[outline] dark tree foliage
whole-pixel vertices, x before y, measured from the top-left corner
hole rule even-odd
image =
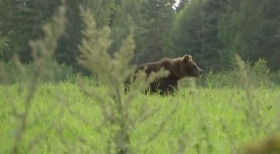
[[[219,34],[218,23],[221,15],[225,12],[226,4],[226,0],[212,0],[204,1],[198,0],[186,5],[184,9],[177,15],[175,26],[175,32],[173,38],[176,45],[176,56],[186,53],[193,55],[200,63],[205,70],[212,69],[220,69],[224,66],[220,65],[223,63],[224,54],[222,53],[223,45],[218,35]]]
[[[42,25],[47,22],[51,15],[54,9],[54,5],[58,5],[59,1],[50,1],[28,0],[23,1],[13,0],[5,0],[0,4],[1,8],[1,13],[3,13],[3,17],[1,14],[1,30],[4,35],[8,36],[9,40],[9,44],[11,51],[10,53],[3,53],[2,59],[9,60],[14,53],[19,54],[23,62],[28,62],[32,60],[30,49],[28,43],[29,40],[39,38],[42,36]]]
[[[256,39],[261,30],[263,18],[263,13],[262,11],[263,7],[262,0],[255,0],[253,3],[253,0],[240,1],[234,1],[230,0],[227,10],[222,20],[221,19],[221,24],[220,28],[221,28],[220,34],[221,38],[225,45],[225,51],[233,53],[237,53],[243,58],[251,60],[255,59],[254,56],[257,56],[261,52],[259,49],[257,39]],[[254,52],[254,55],[250,54]]]
[[[85,0],[78,1],[73,0],[67,0],[67,12],[66,31],[60,39],[55,53],[53,59],[60,63],[64,63],[70,66],[73,66],[76,71],[86,73],[86,70],[77,64],[78,46],[82,38],[81,31],[85,28],[81,20],[79,6],[81,5],[90,9],[94,15],[98,29],[105,25],[109,25],[112,31],[111,36],[112,43],[109,49],[111,54],[118,50],[122,43],[122,39],[132,30],[134,31],[134,38],[136,42],[135,57],[131,63],[139,63],[157,60],[164,56],[174,57],[186,54],[191,54],[205,70],[222,70],[227,68],[233,55],[238,54],[245,60],[256,61],[260,58],[267,60],[269,68],[276,72],[280,67],[280,0],[197,0],[193,1],[187,0],[179,0],[177,7],[174,6],[175,0]],[[9,61],[13,54],[17,54],[21,57],[21,61],[27,63],[32,62],[28,41],[34,39],[42,37],[42,25],[48,21],[61,1],[55,0],[0,0],[0,58],[5,61]]]
[[[142,60],[137,62],[141,62],[154,61],[159,59],[163,56],[163,52],[167,52],[167,48],[169,44],[169,40],[171,32],[171,30],[173,26],[173,22],[175,15],[175,11],[173,8],[175,1],[173,0],[160,0],[162,1],[154,0],[148,0],[143,3],[143,5],[142,10],[141,10],[144,22],[139,26],[143,29],[142,35],[141,33],[144,43],[144,44],[141,48],[140,54]]]
[[[65,32],[61,38],[59,40],[59,44],[55,53],[55,56],[56,60],[60,63],[65,63],[65,64],[74,66],[74,68],[80,68],[77,64],[76,58],[78,55],[78,49],[77,45],[81,43],[80,42],[82,38],[81,30],[83,25],[81,24],[83,23],[80,17],[79,12],[79,1],[75,1],[71,0],[72,1],[68,1],[66,9],[66,16],[67,18]]]
[[[258,36],[258,43],[260,50],[261,50],[259,55],[255,56],[254,60],[260,57],[261,57],[265,58],[268,62],[268,66],[273,70],[275,70],[280,69],[280,17],[280,1],[278,0],[268,0],[263,2],[263,19],[264,19],[261,31],[259,35]]]
[[[185,6],[189,3],[190,3],[190,0],[178,0],[178,6],[176,6],[176,11],[179,12],[184,9]]]
[[[238,0],[230,0],[227,8],[227,12],[225,13],[221,22],[220,31],[221,40],[224,42],[225,46],[224,50],[226,50],[231,53],[236,53],[240,55],[244,59],[250,61],[256,61],[260,58],[264,58],[266,59],[271,70],[275,70],[279,69],[279,42],[279,27],[280,21],[279,6],[279,1],[271,0],[244,0],[246,1]]]

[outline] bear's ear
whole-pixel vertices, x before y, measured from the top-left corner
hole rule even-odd
[[[183,60],[187,62],[187,61],[191,61],[192,60],[192,56],[187,54],[186,53],[183,57]]]

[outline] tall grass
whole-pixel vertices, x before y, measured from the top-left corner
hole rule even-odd
[[[64,2],[52,19],[52,22],[44,26],[45,34],[45,39],[34,41],[30,44],[33,50],[34,62],[31,66],[23,66],[15,56],[13,66],[18,67],[17,71],[8,71],[3,63],[0,67],[2,83],[0,90],[1,101],[0,106],[0,126],[2,130],[0,134],[1,140],[0,153],[81,153],[108,153],[129,154],[133,153],[142,154],[151,153],[155,154],[170,153],[206,154],[247,153],[265,153],[280,150],[278,134],[279,134],[279,105],[280,92],[278,87],[271,88],[272,84],[269,71],[265,66],[265,62],[261,60],[251,68],[236,55],[233,69],[227,72],[216,74],[211,73],[207,74],[207,87],[198,87],[195,81],[189,82],[188,87],[184,87],[184,80],[180,86],[180,91],[174,96],[163,97],[155,95],[145,95],[141,93],[155,77],[165,75],[169,72],[163,71],[155,74],[149,78],[145,78],[143,72],[139,72],[137,81],[130,92],[125,96],[123,89],[123,83],[128,75],[135,68],[127,69],[126,65],[132,57],[134,47],[133,32],[123,40],[123,45],[115,55],[111,56],[106,52],[111,42],[108,38],[110,31],[109,27],[96,28],[94,19],[89,11],[81,8],[81,16],[87,27],[83,32],[85,37],[79,48],[81,54],[78,58],[79,63],[98,75],[98,83],[92,83],[93,79],[73,75],[65,66],[52,65],[58,69],[64,70],[66,75],[62,78],[54,78],[58,72],[52,75],[43,82],[45,76],[51,72],[47,65],[55,48],[57,40],[64,31],[65,9]],[[12,72],[18,75],[12,79],[14,84],[9,84],[9,76]],[[26,70],[32,68],[32,73]]]
[[[185,153],[234,153],[245,144],[257,141],[278,132],[278,103],[280,96],[279,90],[260,88],[254,90],[255,97],[254,102],[260,101],[252,110],[247,97],[246,91],[235,89],[216,89],[208,88],[200,89],[189,95],[190,88],[185,88],[180,90],[179,94],[173,98],[169,97],[151,96],[140,94],[131,104],[132,114],[140,114],[146,110],[151,109],[160,109],[157,113],[150,115],[148,120],[141,123],[131,129],[130,137],[131,147],[139,149],[134,153],[180,153],[181,149]],[[22,144],[26,146],[32,145],[34,151],[28,153],[104,153],[107,148],[106,140],[113,139],[110,131],[106,129],[102,130],[102,134],[95,128],[103,122],[102,112],[96,100],[84,95],[76,85],[68,82],[57,84],[45,83],[38,90],[32,101],[32,106],[30,112],[29,121],[33,121],[37,119],[38,123],[31,123],[24,133]],[[14,143],[11,139],[15,137],[14,131],[18,122],[13,117],[12,107],[10,102],[10,98],[6,96],[6,91],[11,92],[11,97],[17,106],[21,106],[19,110],[23,109],[21,102],[26,96],[28,89],[24,89],[20,92],[18,91],[19,85],[15,85],[5,88],[1,87],[0,92],[2,98],[0,123],[2,130],[0,134],[1,140],[0,153],[9,153]],[[174,106],[175,101],[179,108],[172,118],[168,119],[156,138],[149,142],[138,147],[136,143],[147,140],[147,137],[155,133],[156,129],[161,125],[160,121],[165,118]],[[95,87],[100,95],[105,95],[107,90],[105,86]],[[58,100],[63,103],[59,105]]]

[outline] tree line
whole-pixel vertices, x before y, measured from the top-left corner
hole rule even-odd
[[[86,73],[87,71],[77,64],[78,46],[81,42],[83,30],[85,26],[81,19],[79,5],[90,9],[94,16],[98,28],[108,25],[112,32],[110,37],[112,41],[109,51],[112,54],[120,48],[123,39],[133,30],[134,34],[134,39],[136,43],[135,56],[131,63],[135,64],[157,60],[164,56],[172,57],[181,56],[186,53],[191,54],[200,66],[206,70],[220,71],[227,68],[235,54],[239,55],[245,60],[254,62],[261,58],[265,59],[269,68],[273,71],[277,71],[280,67],[280,0],[180,0],[179,4],[175,6],[176,0],[82,0],[78,1],[74,0],[67,0],[66,25],[66,31],[59,40],[53,59],[60,64],[65,64],[73,67],[76,71]],[[28,42],[29,40],[43,37],[42,25],[49,21],[56,8],[60,5],[60,1],[54,0],[0,0],[0,57],[2,61],[9,61],[14,54],[18,54],[21,58],[20,60],[24,63],[32,62],[32,57]]]

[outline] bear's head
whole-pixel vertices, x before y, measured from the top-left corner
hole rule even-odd
[[[178,72],[179,70],[178,74],[182,77],[199,77],[203,74],[203,70],[197,66],[197,65],[193,60],[191,55],[185,54],[184,56],[179,58],[177,62],[178,66]]]

